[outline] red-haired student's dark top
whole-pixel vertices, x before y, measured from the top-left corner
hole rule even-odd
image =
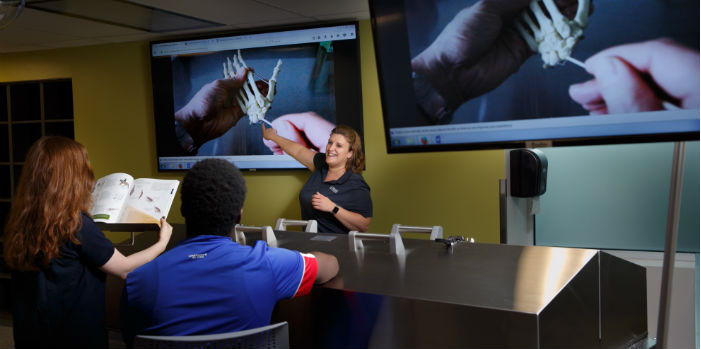
[[[59,248],[60,257],[52,260],[47,267],[38,272],[12,272],[12,302],[14,339],[16,348],[107,348],[107,336],[105,330],[105,286],[106,274],[98,268],[103,265],[111,258],[114,252],[114,246],[88,216],[82,214],[82,227],[76,235],[81,244],[75,244],[69,241]]]

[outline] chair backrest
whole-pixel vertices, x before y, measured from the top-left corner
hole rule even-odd
[[[316,220],[296,220],[281,218],[279,218],[276,222],[275,226],[275,230],[287,230],[287,226],[299,226],[303,227],[305,232],[318,233],[318,225]]]
[[[405,256],[405,250],[402,238],[398,231],[393,231],[387,234],[362,233],[357,231],[350,231],[348,235],[349,247],[352,252],[358,252],[363,251],[364,247],[362,240],[389,240],[390,253],[399,256]]]
[[[232,237],[234,241],[242,245],[247,245],[246,237],[244,233],[248,232],[253,233],[261,233],[261,239],[266,242],[269,246],[273,247],[277,247],[277,240],[273,230],[271,226],[264,226],[260,227],[252,226],[247,226],[240,224],[236,224],[234,228],[234,232]]]
[[[433,241],[436,239],[443,239],[443,230],[442,226],[432,226],[428,227],[418,226],[407,226],[399,224],[393,224],[391,231],[399,233],[405,232],[420,233],[425,233],[430,234],[429,240]]]
[[[235,348],[239,349],[258,348],[272,348],[289,349],[289,331],[287,321],[252,329],[220,334],[206,335],[176,336],[159,336],[137,335],[134,341],[134,348],[198,348],[202,349],[209,348]]]

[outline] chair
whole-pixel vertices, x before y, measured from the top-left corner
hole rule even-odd
[[[430,234],[430,240],[433,241],[438,238],[443,238],[443,230],[442,226],[432,226],[428,227],[416,226],[408,226],[397,224],[393,224],[391,231],[399,233],[405,232],[420,233],[425,233]]]
[[[349,247],[352,252],[362,252],[365,248],[362,240],[389,240],[390,254],[401,256],[405,255],[405,250],[402,238],[399,232],[394,230],[388,234],[362,233],[358,231],[350,231],[348,235]]]
[[[212,348],[235,348],[239,349],[258,348],[272,348],[289,349],[289,331],[287,321],[252,329],[220,334],[206,335],[174,336],[162,336],[136,335],[134,342],[134,348],[195,348],[199,349]]]
[[[294,220],[282,218],[279,218],[276,222],[275,226],[275,230],[285,230],[289,226],[300,226],[304,228],[304,232],[318,233],[318,225],[316,220]]]
[[[245,233],[261,233],[261,240],[265,241],[269,246],[273,247],[277,247],[277,240],[273,230],[271,226],[255,227],[257,226],[245,226],[241,224],[236,224],[234,228],[234,232],[230,234],[230,235],[234,241],[242,245],[246,245],[247,243]]]

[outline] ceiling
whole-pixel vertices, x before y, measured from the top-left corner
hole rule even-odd
[[[249,28],[349,19],[366,19],[370,17],[367,0],[26,0],[26,6],[15,20],[8,26],[0,30],[0,53],[19,52],[124,42],[160,39],[202,32],[228,31]]]

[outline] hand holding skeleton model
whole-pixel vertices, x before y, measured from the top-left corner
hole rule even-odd
[[[248,114],[252,124],[262,120],[272,103],[277,75],[281,62],[276,66],[271,79],[267,82],[261,80],[255,81],[253,77],[253,70],[245,65],[239,52],[234,64],[235,68],[230,64],[224,68],[225,78],[212,81],[204,85],[200,89],[185,106],[175,113],[175,128],[177,140],[182,149],[191,154],[196,153],[199,147],[206,142],[221,136],[237,123],[244,115]]]
[[[590,0],[583,0],[575,2],[558,1],[568,7],[563,8],[564,12],[570,15],[571,19],[562,13],[555,0],[531,0],[529,7],[521,12],[515,24],[520,34],[528,44],[532,51],[540,53],[544,63],[544,67],[554,66],[567,60],[572,60],[571,55],[576,44],[581,37],[588,22],[590,8]],[[575,60],[575,64],[581,64]]]
[[[236,124],[243,115],[242,111],[234,101],[234,95],[243,85],[247,72],[243,71],[233,79],[218,79],[204,85],[200,89],[185,106],[175,113],[176,136],[181,147],[189,153],[195,153],[200,146],[209,140],[219,137]]]
[[[568,57],[574,45],[579,38],[587,16],[590,11],[589,0],[559,0],[482,0],[460,11],[429,46],[412,60],[412,69],[416,76],[426,80],[442,99],[447,109],[454,110],[466,101],[484,94],[497,87],[512,74],[516,72],[531,54],[540,51],[546,65],[552,65]]]

